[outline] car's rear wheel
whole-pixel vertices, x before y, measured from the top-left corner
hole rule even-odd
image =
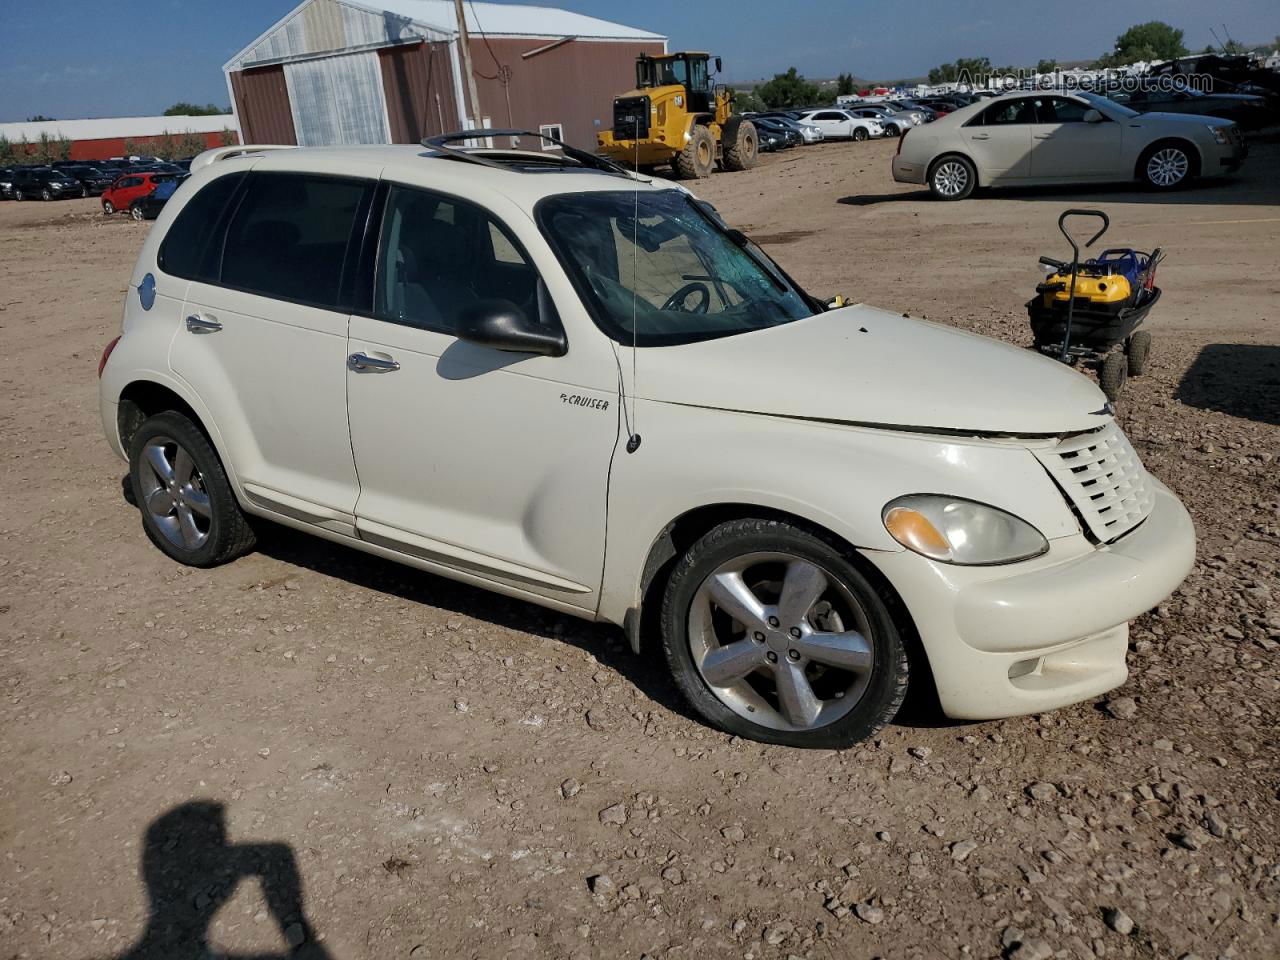
[[[141,205],[134,203],[130,208],[130,216],[136,221],[144,221],[144,213]]]
[[[160,550],[177,562],[196,567],[209,567],[225,563],[250,549],[255,541],[254,534],[238,504],[218,456],[203,433],[186,416],[170,410],[147,419],[136,431],[130,444],[130,481],[147,535]]]
[[[1147,149],[1139,162],[1139,177],[1150,188],[1163,191],[1174,190],[1186,185],[1197,174],[1196,159],[1193,149],[1180,141],[1162,141]]]
[[[115,208],[113,203],[109,200],[104,200],[102,205],[104,215],[111,215],[115,213]]]
[[[928,182],[931,191],[936,198],[949,201],[965,199],[972,194],[976,186],[977,179],[975,166],[967,158],[955,155],[940,158],[929,171]]]
[[[666,587],[662,618],[664,652],[674,680],[694,710],[713,725],[728,732],[761,741],[800,747],[843,748],[869,737],[890,721],[901,704],[907,689],[908,663],[904,648],[884,600],[843,551],[821,537],[777,520],[745,519],[721,524],[696,542],[677,563]]]
[[[15,201],[21,201],[25,200],[25,196],[22,190],[15,187],[13,190],[13,197]]]
[[[860,142],[868,139],[868,135],[867,130],[863,127],[859,126],[854,128],[852,136],[853,139]]]

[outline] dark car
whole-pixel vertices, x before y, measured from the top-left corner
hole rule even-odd
[[[81,184],[65,172],[48,167],[36,167],[34,168],[20,168],[15,171],[11,190],[14,200],[40,199],[48,201],[81,195]]]
[[[751,120],[758,130],[766,130],[781,136],[784,141],[783,145],[788,147],[801,145],[803,139],[798,129],[786,124],[778,118],[766,117],[756,117]]]
[[[1268,103],[1265,97],[1221,92],[1207,93],[1189,89],[1184,91],[1139,88],[1134,90],[1113,87],[1102,92],[1106,97],[1139,113],[1161,112],[1194,114],[1220,118],[1233,121],[1243,129],[1257,129],[1269,123]]]
[[[12,185],[14,178],[15,170],[11,167],[0,167],[0,198],[5,199],[12,199]]]
[[[115,178],[114,174],[89,165],[80,164],[78,165],[69,165],[57,168],[62,172],[70,176],[79,182],[82,188],[81,197],[100,196],[111,184]]]
[[[136,199],[129,206],[129,212],[134,220],[155,220],[167,201],[174,193],[182,181],[186,179],[188,175],[182,175],[174,179],[161,182],[152,192]]]

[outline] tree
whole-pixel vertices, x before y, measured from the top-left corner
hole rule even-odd
[[[1126,65],[1140,61],[1169,60],[1187,56],[1189,51],[1183,42],[1184,32],[1160,21],[1152,21],[1131,27],[1117,38],[1114,50],[1102,56],[1095,66],[1108,67]]]
[[[799,75],[795,67],[791,67],[785,74],[777,74],[769,81],[757,87],[755,93],[770,108],[783,108],[808,105],[819,99],[819,88]]]
[[[730,93],[733,99],[733,108],[736,113],[753,112],[758,112],[766,109],[766,105],[753,90],[737,90],[730,87]]]
[[[985,57],[958,58],[955,63],[945,63],[929,71],[928,80],[931,85],[962,82],[972,84],[993,72],[989,58]]]
[[[27,122],[48,122],[56,120],[54,118],[40,114],[35,115],[27,118]]]
[[[848,73],[842,73],[838,75],[836,83],[836,94],[839,96],[845,96],[855,94],[855,80],[852,74]]]
[[[1038,61],[1035,71],[1038,74],[1051,74],[1055,72],[1057,68],[1057,61],[1053,59],[1042,59]]]
[[[203,106],[187,102],[178,102],[166,109],[162,115],[167,116],[200,116],[223,115],[231,112],[229,108],[225,108],[211,103]]]

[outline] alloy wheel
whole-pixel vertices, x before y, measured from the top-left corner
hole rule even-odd
[[[150,515],[157,529],[172,544],[185,550],[198,550],[209,538],[212,514],[212,508],[203,477],[189,453],[171,437],[157,435],[147,443],[142,452],[143,469],[138,472],[142,485],[143,507]]]
[[[867,614],[846,586],[816,563],[789,553],[752,553],[727,561],[707,576],[693,596],[688,619],[688,640],[694,664],[713,695],[736,714],[757,724],[781,731],[808,731],[835,723],[855,708],[868,687],[875,659]]]
[[[934,174],[934,184],[939,194],[946,197],[952,197],[960,195],[968,185],[969,175],[965,166],[957,161],[946,161],[938,167]]]
[[[1175,147],[1167,147],[1155,152],[1148,161],[1146,171],[1150,181],[1158,187],[1171,187],[1185,179],[1190,169],[1189,159],[1184,151]]]

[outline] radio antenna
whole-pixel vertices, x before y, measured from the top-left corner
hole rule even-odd
[[[635,179],[633,198],[633,265],[632,288],[633,293],[632,312],[632,349],[631,360],[632,370],[631,395],[631,413],[628,419],[629,436],[625,448],[629,454],[637,451],[641,444],[641,437],[638,431],[636,396],[638,392],[637,371],[637,348],[638,344],[637,323],[638,243],[638,211],[640,190],[639,167],[640,146],[638,136],[636,142],[636,161],[633,175]]]

